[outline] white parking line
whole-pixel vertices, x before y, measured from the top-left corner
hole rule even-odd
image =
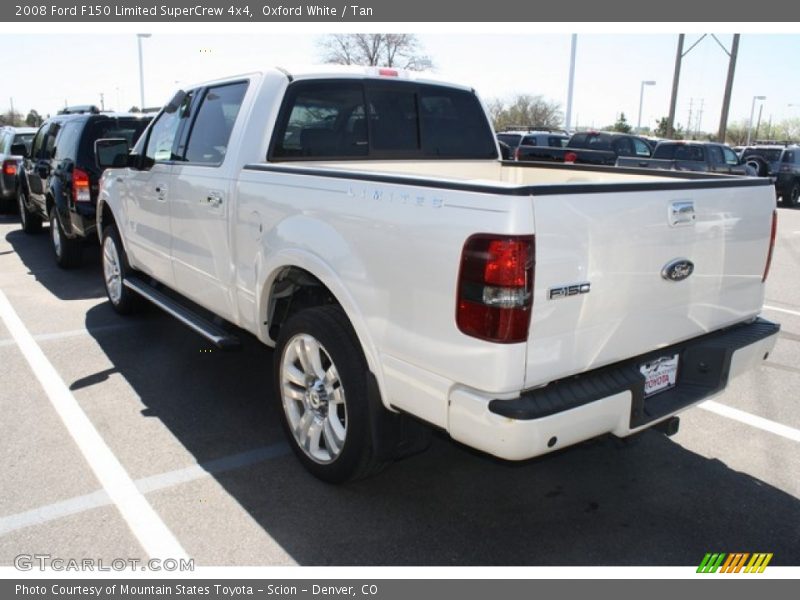
[[[184,468],[140,479],[134,482],[137,488],[143,494],[173,487],[185,483],[197,480],[214,474],[242,468],[286,455],[291,451],[286,443],[278,443],[273,445],[244,452]],[[28,527],[42,524],[111,504],[111,499],[105,491],[99,490],[92,493],[79,496],[23,512],[0,517],[0,536]]]
[[[698,404],[698,407],[703,409],[725,417],[797,442],[800,442],[800,430],[746,412],[711,400]]]
[[[189,558],[178,541],[135,485],[119,461],[106,444],[55,369],[26,328],[3,292],[0,289],[0,316],[44,389],[51,403],[105,491],[117,507],[132,531],[150,557]]]
[[[129,327],[136,326],[136,323],[125,322],[118,324],[112,324],[96,327],[91,330],[85,329],[78,329],[59,332],[33,335],[33,339],[38,342],[66,339],[88,335],[93,335],[107,332]],[[0,339],[0,347],[16,346],[16,341],[13,339]]]
[[[764,309],[790,314],[796,316],[800,316],[800,312],[792,310],[782,308],[768,305],[764,305]]]

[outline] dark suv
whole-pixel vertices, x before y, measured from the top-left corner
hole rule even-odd
[[[99,182],[102,172],[95,159],[95,141],[101,138],[124,138],[133,146],[153,115],[116,114],[92,112],[79,114],[61,114],[49,119],[40,127],[33,140],[32,147],[25,159],[23,173],[24,179],[20,195],[20,222],[25,233],[38,233],[44,220],[49,221],[53,248],[57,264],[63,268],[78,267],[82,258],[83,240],[96,232],[95,213]]]
[[[796,145],[787,146],[761,145],[744,148],[742,155],[742,162],[751,165],[757,172],[758,176],[768,176],[774,180],[776,188],[776,194],[781,200],[784,206],[796,207],[800,199],[800,146]]]
[[[24,154],[29,153],[33,137],[36,132],[36,128],[2,126],[0,130],[0,167],[2,171],[0,175],[0,211],[10,211],[17,203],[17,195],[23,158]]]

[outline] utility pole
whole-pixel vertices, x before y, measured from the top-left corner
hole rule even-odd
[[[105,110],[104,103],[104,93],[101,92],[100,95],[101,111],[103,111]]]
[[[692,130],[692,126],[693,108],[694,99],[690,98],[688,115],[686,129],[686,139],[688,139],[691,134]]]
[[[703,111],[704,107],[704,98],[700,98],[700,106],[696,120],[695,127],[695,138],[696,140],[699,136],[702,120]]]
[[[577,34],[572,34],[571,39],[571,43],[570,64],[569,71],[568,90],[566,110],[565,121],[565,129],[569,132],[571,125],[572,106],[573,100],[574,80],[577,38]]]
[[[762,117],[762,115],[764,103],[762,101],[759,108],[759,112],[756,126],[754,139],[754,143],[757,143],[759,130]]]
[[[731,47],[729,54],[729,64],[724,95],[717,141],[721,143],[725,142],[731,95],[735,69],[737,58],[740,34],[734,34]]]
[[[671,139],[674,135],[674,124],[678,91],[684,42],[685,38],[685,34],[679,34],[674,71],[670,105],[668,120],[666,130],[666,137]]]

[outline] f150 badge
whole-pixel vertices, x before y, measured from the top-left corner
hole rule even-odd
[[[591,284],[588,282],[559,286],[548,289],[548,299],[559,299],[577,295],[589,293]]]
[[[677,282],[687,279],[693,272],[694,268],[694,263],[687,259],[675,259],[664,266],[661,272],[662,277],[667,280]]]

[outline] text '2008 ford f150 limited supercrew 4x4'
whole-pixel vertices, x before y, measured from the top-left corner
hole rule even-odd
[[[274,69],[199,85],[177,93],[129,152],[124,139],[98,140],[105,171],[97,210],[107,295],[118,312],[127,313],[145,297],[222,347],[236,346],[236,327],[274,347],[274,394],[290,444],[305,467],[323,480],[339,482],[367,475],[390,460],[423,446],[430,425],[446,430],[453,439],[506,460],[526,459],[607,433],[625,437],[655,424],[674,423],[674,414],[723,390],[731,378],[763,361],[775,343],[779,326],[759,318],[775,234],[775,198],[767,179],[568,165],[503,163],[486,112],[472,89],[389,69],[332,69],[317,71],[291,72]]]

